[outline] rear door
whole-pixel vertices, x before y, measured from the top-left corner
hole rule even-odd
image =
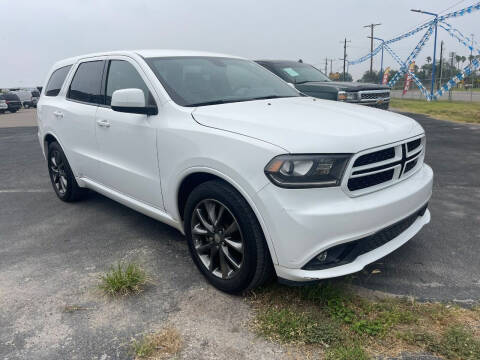
[[[86,177],[94,180],[98,180],[98,164],[97,160],[98,154],[98,150],[95,135],[95,118],[98,106],[104,102],[102,92],[102,81],[105,62],[104,58],[94,58],[79,62],[74,69],[65,99],[55,114],[59,136],[62,140],[69,160],[71,165],[75,170],[76,176],[81,177]]]
[[[154,103],[152,87],[144,73],[137,63],[128,57],[117,56],[112,58],[108,61],[106,69],[105,94],[105,105],[98,108],[96,116],[96,134],[99,152],[99,174],[101,183],[119,192],[156,208],[163,209],[163,201],[161,192],[157,156],[156,129],[151,125],[157,116],[151,116],[113,111],[110,107],[112,93],[118,89],[135,88],[142,89],[146,97],[146,103]]]

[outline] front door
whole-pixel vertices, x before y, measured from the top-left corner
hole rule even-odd
[[[109,61],[107,72],[105,88],[105,105],[98,108],[96,116],[96,135],[99,152],[99,179],[102,184],[130,197],[159,209],[163,209],[163,201],[161,193],[156,144],[156,129],[150,124],[156,117],[140,114],[132,114],[113,111],[110,107],[112,93],[118,89],[135,88],[143,90],[147,100],[152,101],[149,89],[140,74],[141,70],[135,63],[128,60],[115,59]]]

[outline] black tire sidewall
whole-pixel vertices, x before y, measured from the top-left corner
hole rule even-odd
[[[66,157],[60,145],[56,142],[52,142],[48,147],[47,165],[50,179],[54,190],[59,199],[63,201],[70,201],[73,197],[73,193],[74,189],[73,188],[76,180],[70,167]],[[60,193],[54,183],[53,177],[52,173],[50,169],[51,160],[50,156],[51,152],[57,150],[62,158],[63,162],[65,163],[65,167],[67,178],[67,189],[64,194]]]
[[[191,194],[188,199],[185,207],[184,218],[185,231],[189,248],[193,261],[201,272],[207,279],[211,283],[220,290],[230,293],[239,293],[247,289],[253,278],[257,267],[258,255],[257,247],[259,241],[263,241],[262,234],[257,221],[253,212],[248,204],[244,199],[237,191],[227,184],[221,181],[209,181],[198,186]],[[191,231],[191,220],[193,212],[198,203],[206,199],[213,199],[219,201],[227,207],[235,217],[238,223],[242,233],[244,242],[244,257],[242,266],[238,273],[233,278],[226,280],[217,277],[209,272],[202,263],[194,247]]]

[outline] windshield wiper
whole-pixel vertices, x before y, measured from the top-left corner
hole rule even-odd
[[[234,100],[218,99],[220,100],[215,100],[203,102],[195,103],[186,105],[184,106],[191,107],[204,106],[211,105],[222,104],[240,101],[241,100]]]
[[[244,102],[257,100],[270,99],[278,98],[293,97],[297,97],[295,96],[287,96],[271,95],[267,95],[269,96],[264,96],[251,98],[239,99],[222,99],[203,102],[195,103],[186,105],[184,106],[191,107],[203,106],[212,105],[223,104],[237,102]]]
[[[296,84],[302,84],[312,82],[328,82],[328,80],[304,80],[306,81],[296,82]]]
[[[242,101],[249,101],[258,100],[269,99],[282,98],[293,97],[297,97],[294,95],[283,96],[277,95],[269,95],[267,96],[263,96],[259,97],[249,98]]]

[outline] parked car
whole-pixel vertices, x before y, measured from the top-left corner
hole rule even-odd
[[[246,59],[199,52],[160,50],[93,54],[60,61],[52,68],[38,104],[38,135],[53,187],[58,197],[67,202],[78,200],[88,188],[176,228],[185,235],[193,261],[204,276],[215,286],[223,291],[235,293],[260,285],[275,273],[280,281],[304,283],[353,273],[393,251],[413,237],[431,219],[427,206],[432,190],[433,171],[425,163],[425,134],[423,128],[410,117],[371,108],[307,97],[261,66]]]
[[[0,109],[1,112],[9,111],[13,113],[17,111],[21,108],[22,105],[20,100],[18,96],[14,93],[9,92],[9,93],[0,94],[0,103],[3,99],[7,105],[7,109]]]
[[[390,100],[390,88],[386,85],[352,82],[332,81],[328,77],[315,67],[309,64],[292,61],[280,60],[258,60],[256,62],[280,77],[308,96],[331,100],[341,101],[363,105],[371,106],[383,109],[388,109]]]
[[[6,100],[1,97],[1,93],[0,96],[0,114],[5,112],[8,108],[8,104],[7,106]]]
[[[19,98],[23,107],[27,109],[31,107],[36,107],[39,97],[39,93],[37,90],[31,91],[33,90],[15,90],[17,91],[12,91],[12,93],[16,94]]]

